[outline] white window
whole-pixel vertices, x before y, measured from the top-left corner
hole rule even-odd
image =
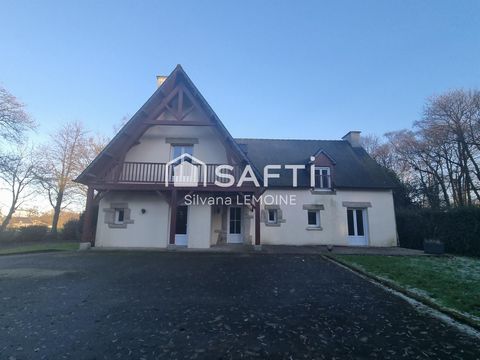
[[[193,145],[189,144],[180,144],[178,145],[171,145],[171,159],[174,159],[184,154],[194,155],[193,154]]]
[[[365,219],[366,209],[352,209],[348,208],[347,211],[347,216],[348,236],[365,236]]]
[[[173,181],[183,182],[184,181],[188,182],[190,180],[195,179],[193,173],[191,175],[190,171],[194,171],[192,167],[180,167],[176,172],[175,170],[176,166],[185,162],[190,163],[191,165],[191,160],[188,156],[178,160],[174,163],[172,165],[169,169],[170,175],[170,180]],[[193,155],[193,145],[185,144],[171,144],[171,160],[175,159],[185,154]],[[186,178],[184,178],[185,175],[181,172],[185,169],[188,174]],[[174,176],[179,176],[179,178],[175,179]]]
[[[115,208],[114,221],[115,224],[124,224],[125,214],[125,209],[121,208]]]
[[[267,223],[272,224],[276,224],[277,222],[277,209],[268,209],[268,214]]]
[[[316,167],[315,170],[315,188],[318,189],[330,189],[331,187],[331,176],[330,167]]]
[[[309,228],[310,227],[320,227],[320,211],[316,210],[308,210],[307,215],[308,213],[308,217],[307,219]]]

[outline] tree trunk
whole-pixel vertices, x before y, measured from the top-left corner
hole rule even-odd
[[[12,206],[9,210],[9,211],[5,218],[4,218],[0,227],[0,232],[1,232],[5,231],[10,222],[13,215],[15,211],[15,208],[13,207]]]
[[[61,210],[61,207],[63,199],[63,191],[58,193],[55,204],[53,217],[52,224],[51,233],[55,235],[57,234],[57,230],[59,218]]]

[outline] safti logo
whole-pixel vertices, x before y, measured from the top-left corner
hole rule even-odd
[[[167,187],[171,183],[176,187],[197,187],[201,185],[204,187],[209,183],[219,187],[240,187],[247,183],[256,187],[261,186],[254,171],[250,165],[246,165],[237,181],[234,175],[234,167],[230,165],[219,165],[209,171],[207,164],[201,160],[187,153],[183,153],[166,164],[166,168],[164,181]],[[263,170],[263,187],[269,187],[269,179],[280,179],[280,174],[273,171],[283,169],[291,171],[292,187],[297,187],[298,171],[305,170],[307,166],[310,166],[310,186],[315,187],[316,178],[315,157],[310,157],[310,165],[296,165],[291,164],[285,165],[266,165]],[[329,174],[320,174],[320,177],[329,176]]]
[[[185,153],[166,163],[165,180],[165,184],[167,187],[172,180],[174,187],[197,187],[201,181],[204,187],[207,186],[207,180],[206,176],[207,172],[207,165],[202,161],[187,153]],[[204,179],[200,179],[201,176]]]

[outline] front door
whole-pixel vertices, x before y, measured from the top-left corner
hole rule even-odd
[[[227,236],[227,243],[243,243],[242,228],[242,207],[229,207],[229,230]]]
[[[368,245],[368,232],[367,213],[366,209],[360,209],[348,208],[347,211],[348,240],[348,245],[359,246],[364,246]]]
[[[176,214],[176,224],[175,241],[175,245],[186,246],[188,245],[187,224],[188,214],[188,206],[178,206]]]

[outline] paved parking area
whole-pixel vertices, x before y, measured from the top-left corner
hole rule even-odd
[[[472,359],[480,357],[479,341],[438,320],[419,313],[401,299],[388,293],[351,273],[315,255],[140,252],[108,252],[104,251],[22,255],[0,257],[0,359],[154,359],[158,358],[177,359],[281,358],[289,359],[334,358],[423,358]]]

